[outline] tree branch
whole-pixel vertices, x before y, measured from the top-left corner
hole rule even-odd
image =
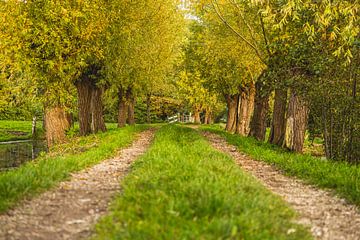
[[[266,47],[269,57],[271,57],[272,54],[271,53],[269,46],[267,37],[266,33],[263,19],[261,15],[261,13],[259,13],[259,14],[261,25],[263,35]]]
[[[217,5],[214,0],[212,0],[212,6],[213,6],[215,11],[217,15],[226,26],[242,40],[254,50],[256,54],[263,63],[267,65],[262,57],[262,56],[258,49],[249,41],[241,34],[232,27],[221,14],[219,10]]]

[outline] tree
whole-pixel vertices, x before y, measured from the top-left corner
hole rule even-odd
[[[39,1],[28,1],[24,2],[14,1],[8,1],[4,4],[10,4],[17,9],[15,14],[11,15],[12,21],[18,25],[13,34],[18,41],[12,41],[10,44],[14,49],[18,43],[22,48],[16,50],[16,58],[14,61],[26,71],[26,75],[35,80],[33,82],[40,93],[40,99],[45,107],[45,122],[48,144],[51,145],[65,140],[65,131],[69,126],[66,110],[68,108],[69,98],[74,92],[74,84],[89,65],[91,59],[101,58],[102,51],[100,37],[106,29],[106,1],[83,1],[79,2],[67,1],[61,1],[41,0]],[[23,21],[16,21],[21,18]]]
[[[151,1],[145,1],[134,4],[130,1],[116,2],[112,3],[113,11],[120,14],[114,15],[114,21],[111,27],[111,35],[106,54],[106,67],[105,71],[109,85],[118,92],[117,96],[118,100],[118,126],[121,127],[125,125],[127,120],[129,124],[135,124],[134,111],[136,96],[142,92],[147,92],[151,95],[152,87],[158,79],[164,79],[173,65],[174,56],[178,55],[177,46],[182,39],[181,30],[181,20],[183,17],[181,13],[177,8],[177,3],[169,0],[163,0],[155,3]]]

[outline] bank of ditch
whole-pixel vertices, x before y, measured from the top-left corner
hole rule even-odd
[[[73,173],[96,164],[115,155],[118,150],[130,144],[135,138],[137,133],[148,128],[148,126],[142,125],[118,129],[114,129],[107,132],[80,138],[74,138],[70,143],[57,146],[52,152],[40,157],[34,161],[27,163],[16,169],[0,173],[0,213],[4,212],[23,199],[31,197],[51,188],[60,182],[65,180]]]

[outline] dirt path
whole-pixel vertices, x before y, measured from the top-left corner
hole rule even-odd
[[[149,146],[155,130],[149,130],[141,133],[138,139],[128,148],[122,150],[119,156],[113,159],[107,160],[91,168],[72,175],[72,177],[69,181],[63,182],[55,189],[47,192],[32,200],[24,202],[20,207],[10,211],[6,214],[0,216],[0,239],[12,240],[17,239],[26,240],[49,239],[53,240],[62,239],[82,239],[91,236],[91,228],[96,222],[99,217],[105,214],[109,203],[111,199],[119,190],[119,180],[126,175],[130,165],[135,159],[144,153]]]
[[[262,182],[268,188],[275,193],[279,195],[286,201],[299,213],[300,217],[297,222],[306,225],[310,226],[311,231],[316,239],[331,240],[360,240],[360,210],[353,205],[347,204],[345,200],[335,197],[331,193],[306,184],[299,180],[285,176],[278,170],[271,166],[261,162],[253,160],[245,155],[237,151],[237,148],[228,144],[223,138],[215,134],[209,133],[203,133],[214,147],[219,150],[227,153],[233,157],[237,163],[245,170],[249,172]]]

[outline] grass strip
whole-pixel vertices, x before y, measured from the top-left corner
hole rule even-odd
[[[75,172],[96,164],[105,159],[112,157],[119,149],[128,145],[135,139],[135,133],[145,130],[148,126],[140,125],[142,126],[128,127],[120,129],[115,129],[107,132],[80,138],[68,144],[57,146],[53,152],[39,158],[35,161],[27,163],[16,169],[0,173],[0,212],[4,212],[22,199],[32,196],[50,188],[69,177],[71,172]]]
[[[220,135],[226,139],[228,143],[238,147],[239,150],[247,154],[256,160],[263,161],[274,165],[285,172],[288,176],[295,176],[319,187],[333,190],[340,196],[346,199],[350,202],[360,206],[360,166],[347,163],[321,159],[313,156],[293,153],[271,144],[263,142],[257,141],[255,139],[227,133],[223,130],[219,130],[218,126],[211,126],[209,127],[201,127],[202,130],[212,132]]]
[[[195,131],[191,129],[174,125],[168,125],[160,129],[156,134],[154,142],[148,152],[133,164],[132,171],[122,182],[123,192],[114,201],[110,209],[110,213],[97,224],[94,239],[255,239],[302,239],[311,239],[308,231],[301,226],[292,223],[294,213],[279,197],[272,194],[251,176],[243,171],[236,165],[231,157],[212,148],[206,140]]]
[[[30,121],[18,121],[0,120],[0,142],[10,141],[23,140],[31,139],[32,137],[32,122]],[[38,134],[38,136],[42,136],[44,134],[40,123],[37,124],[37,128],[36,130]]]

